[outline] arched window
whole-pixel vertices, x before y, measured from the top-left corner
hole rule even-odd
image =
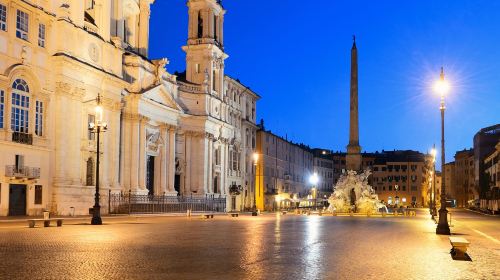
[[[91,186],[94,185],[94,179],[93,181],[94,175],[93,177],[94,169],[94,163],[93,158],[89,157],[86,163],[86,184],[87,186]]]
[[[202,38],[203,36],[203,24],[202,11],[199,11],[198,16],[198,29],[197,36],[198,38]]]
[[[215,41],[218,41],[218,16],[215,16],[214,14],[214,37]]]
[[[29,107],[30,103],[29,90],[29,86],[25,81],[21,79],[16,79],[12,85],[12,96],[11,125],[11,129],[15,132],[28,133],[29,123]]]

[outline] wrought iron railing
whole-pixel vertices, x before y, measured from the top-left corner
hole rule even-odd
[[[19,132],[13,132],[12,135],[12,141],[15,142],[23,144],[32,145],[33,143],[33,138],[32,134],[25,133]]]
[[[225,196],[219,195],[209,195],[177,196],[155,195],[140,195],[128,193],[122,193],[118,194],[109,194],[109,210],[110,214],[128,214],[151,213],[184,213],[188,210],[195,212],[226,212],[226,200]]]
[[[27,167],[25,166],[21,167],[17,167],[14,165],[7,165],[5,171],[5,176],[9,177],[24,178],[35,179],[39,179],[40,177],[40,168],[36,167]]]

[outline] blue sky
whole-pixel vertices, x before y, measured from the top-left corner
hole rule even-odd
[[[352,43],[352,35],[356,33],[359,59],[360,143],[364,151],[410,149],[426,152],[433,144],[440,145],[440,126],[439,97],[432,92],[432,84],[439,76],[440,67],[444,65],[446,77],[453,86],[446,100],[446,157],[449,162],[456,151],[471,147],[473,135],[481,128],[500,122],[500,1],[463,0],[421,1],[348,1],[324,0],[309,1],[289,0],[224,0],[223,4],[227,11],[225,19],[225,50],[230,55],[226,63],[226,74],[239,79],[262,96],[257,108],[258,119],[264,118],[266,128],[295,142],[302,142],[311,146],[344,151],[348,141],[350,50]],[[150,58],[166,57],[171,61],[166,70],[172,73],[185,70],[185,55],[181,49],[187,38],[187,8],[184,0],[157,0],[152,7],[151,19]]]

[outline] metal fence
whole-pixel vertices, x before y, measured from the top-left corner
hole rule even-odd
[[[151,213],[184,213],[188,210],[195,212],[226,212],[226,198],[220,195],[188,196],[145,195],[140,195],[128,193],[123,194],[109,194],[109,214],[128,214]]]

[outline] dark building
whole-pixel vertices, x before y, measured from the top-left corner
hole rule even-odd
[[[411,205],[427,206],[430,199],[429,195],[430,183],[430,176],[432,169],[432,156],[415,151],[410,150],[386,151],[370,153],[362,153],[362,169],[371,169],[372,173],[368,181],[378,195],[380,200],[388,204]],[[334,185],[344,170],[346,170],[346,153],[332,153]]]
[[[487,198],[486,195],[490,189],[489,184],[489,179],[485,171],[485,166],[484,161],[490,154],[494,152],[495,146],[500,139],[500,123],[492,126],[484,128],[475,134],[473,142],[474,142],[474,171],[475,187],[479,194],[479,198]]]

